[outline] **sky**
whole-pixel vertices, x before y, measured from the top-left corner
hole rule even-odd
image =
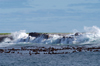
[[[50,33],[54,32],[58,33],[57,32],[65,33],[69,32],[73,32],[74,30],[81,31],[81,32],[84,31],[84,26],[90,27],[95,26],[96,26],[100,27],[100,0],[0,0],[0,33],[8,33],[22,30],[26,30],[26,32],[50,32]]]

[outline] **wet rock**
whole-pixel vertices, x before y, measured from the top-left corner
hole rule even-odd
[[[49,35],[48,34],[44,34],[33,32],[35,33],[32,32],[28,34],[30,35],[28,36],[37,37],[41,36],[45,39],[48,39],[49,37]]]
[[[68,46],[64,48],[66,49],[69,50],[67,49],[72,49],[72,48]]]
[[[34,32],[35,33],[32,32],[28,34],[30,35],[29,36],[35,37],[39,37],[41,34],[42,33],[38,33]]]
[[[43,34],[43,38],[46,39],[50,38],[49,37],[49,35],[47,34]]]
[[[19,54],[19,52],[16,53]]]
[[[16,52],[12,52],[10,53],[14,53]]]
[[[100,50],[95,50],[92,52],[98,52]]]
[[[65,54],[68,54],[70,52],[65,52]]]
[[[71,48],[75,50],[77,48],[73,47]]]
[[[73,39],[73,37],[71,36],[69,36],[68,39]]]
[[[10,53],[10,51],[6,51],[5,53]]]
[[[5,51],[2,49],[0,49],[0,53],[3,53]]]
[[[79,36],[80,33],[76,32],[78,33],[75,33],[75,36]]]
[[[67,37],[63,36],[64,39]]]
[[[71,53],[75,53],[77,51],[75,50]]]
[[[3,42],[5,38],[9,38],[9,39],[13,40],[13,37],[8,35],[0,35],[0,42]]]
[[[95,48],[98,49],[100,49],[100,47]]]
[[[39,48],[39,52],[42,52],[44,50],[40,49]]]
[[[47,50],[46,48],[41,51],[45,52],[47,51]]]
[[[32,55],[31,51],[29,51],[29,54]]]
[[[77,47],[77,51],[81,52],[82,51],[82,47]]]
[[[36,52],[35,54],[41,54],[37,52]]]
[[[11,40],[13,40],[13,37],[11,36],[6,37],[9,38]]]

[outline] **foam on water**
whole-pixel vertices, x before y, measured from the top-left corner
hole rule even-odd
[[[66,35],[65,36],[61,35],[53,34],[55,35],[49,34],[49,38],[47,39],[44,38],[44,35],[42,35],[38,37],[33,37],[28,35],[25,31],[26,30],[23,30],[16,32],[11,33],[11,37],[12,36],[14,40],[9,40],[11,39],[7,38],[0,44],[0,46],[4,46],[2,45],[6,46],[4,44],[10,45],[14,44],[23,43],[32,43],[47,44],[63,44],[61,45],[65,44],[63,45],[72,44],[79,44],[79,45],[83,44],[81,45],[86,44],[99,44],[100,40],[100,28],[99,28],[95,26],[91,27],[84,27],[85,32],[83,33],[84,32],[80,33],[82,32],[78,32],[78,34],[76,37],[75,33]]]
[[[13,42],[16,43],[20,42],[22,38],[23,39],[27,39],[28,35],[29,34],[26,34],[25,30],[21,30],[21,31],[11,33],[11,34],[13,37],[14,38]]]

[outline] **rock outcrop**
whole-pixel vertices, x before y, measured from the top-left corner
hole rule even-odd
[[[8,35],[0,35],[0,42],[3,42],[5,38],[9,38],[9,39],[13,40],[13,37]]]
[[[30,35],[29,36],[35,37],[39,37],[41,34],[42,33],[38,33],[34,32],[35,33],[32,32],[28,34]]]
[[[49,37],[49,35],[44,33],[45,34],[39,33],[33,32],[35,33],[32,32],[28,34],[30,35],[29,36],[33,37],[37,37],[35,38],[42,36],[43,36],[44,39],[48,39]]]

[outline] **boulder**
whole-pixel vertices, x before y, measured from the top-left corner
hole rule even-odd
[[[64,39],[67,37],[63,36],[63,40]]]
[[[3,53],[5,51],[2,49],[0,49],[0,53]]]
[[[78,32],[73,35],[77,36],[81,35],[83,34]]]
[[[49,37],[49,35],[48,34],[44,34],[33,32],[35,33],[32,32],[28,34],[30,35],[28,36],[36,37],[43,36],[44,39],[48,39]]]
[[[42,34],[44,39],[48,39],[49,37],[49,35],[47,34]]]
[[[75,36],[79,36],[79,35],[78,31],[76,34],[75,32]]]
[[[35,37],[39,37],[41,34],[42,33],[38,33],[34,32],[35,33],[32,32],[28,34],[30,35],[29,36]]]
[[[12,36],[4,35],[0,35],[0,42],[3,42],[5,38],[9,38],[9,39],[13,40],[13,37]]]

